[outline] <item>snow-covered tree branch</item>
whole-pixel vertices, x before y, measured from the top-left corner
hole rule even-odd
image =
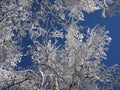
[[[109,14],[110,11],[116,12],[117,7],[119,11],[119,5],[117,0],[0,0],[0,90],[112,90],[120,88],[117,84],[120,84],[120,67],[116,65],[108,67],[101,62],[102,60],[107,59],[106,51],[107,51],[112,38],[108,35],[109,31],[103,26],[97,25],[93,28],[85,28],[81,25],[77,25],[78,22],[85,20],[84,16],[84,12],[90,13],[94,12],[98,10],[102,10],[102,16],[105,17],[107,12]],[[25,63],[23,59],[25,56],[28,64],[24,66],[20,66],[20,64],[24,65]],[[113,4],[112,9],[108,6]],[[29,66],[29,61],[33,63]]]

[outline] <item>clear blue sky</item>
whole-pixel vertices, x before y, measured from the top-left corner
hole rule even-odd
[[[114,16],[110,18],[107,14],[107,17],[105,18],[104,19],[101,15],[101,11],[95,11],[97,12],[89,13],[91,14],[85,13],[85,21],[81,21],[80,24],[84,26],[87,26],[92,28],[93,27],[97,24],[101,25],[99,26],[104,26],[105,24],[107,30],[108,29],[110,32],[110,36],[112,37],[112,41],[110,45],[109,50],[107,53],[108,57],[107,55],[107,60],[104,60],[105,64],[108,64],[106,65],[110,66],[114,64],[119,64],[120,66],[120,29],[119,31],[120,27],[120,13],[118,13]],[[24,65],[21,63],[20,65],[24,67],[29,64],[28,63],[28,61],[30,66],[32,63],[31,61],[30,63],[30,58],[31,60],[30,56],[26,56],[21,59],[24,60],[25,60]]]
[[[97,11],[89,14],[85,13],[85,21],[81,22],[81,26],[82,25],[90,27],[93,27],[97,24],[101,25],[105,25],[106,26],[106,30],[107,28],[110,32],[110,36],[112,37],[112,41],[110,45],[109,50],[107,54],[108,56],[106,61],[104,62],[109,66],[115,64],[119,64],[120,66],[120,13],[118,13],[114,16],[110,18],[107,14],[107,17],[105,18],[104,19],[101,15],[101,11]]]

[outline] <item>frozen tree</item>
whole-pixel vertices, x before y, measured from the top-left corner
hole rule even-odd
[[[0,78],[0,90],[111,90],[115,90],[119,89],[120,79],[120,66],[116,65],[108,67],[101,62],[103,60],[107,58],[106,52],[111,41],[111,37],[108,36],[109,32],[104,26],[97,25],[93,28],[87,28],[77,24],[79,23],[77,22],[84,21],[84,12],[90,13],[98,10],[102,10],[102,16],[105,17],[107,12],[109,14],[110,11],[116,12],[116,8],[119,8],[119,3],[118,5],[119,0],[0,0]],[[29,57],[29,61],[27,65],[22,67],[18,64],[22,63],[24,65],[25,60],[21,60],[25,57]],[[30,61],[33,65],[28,65]],[[108,7],[113,4],[112,8]]]

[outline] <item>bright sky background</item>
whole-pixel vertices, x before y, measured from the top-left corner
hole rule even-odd
[[[104,26],[105,24],[107,30],[108,29],[110,32],[110,36],[112,37],[112,41],[110,45],[109,50],[107,54],[108,56],[106,61],[104,62],[109,66],[110,66],[114,64],[119,64],[120,66],[120,13],[118,13],[114,16],[110,18],[108,15],[106,18],[103,18],[101,15],[101,11],[97,11],[89,14],[85,13],[85,21],[84,21],[80,23],[84,26],[93,27],[97,24],[101,25],[99,26]]]
[[[107,53],[107,60],[102,61],[109,66],[116,64],[119,64],[120,66],[120,29],[119,31],[120,27],[120,13],[118,13],[114,16],[110,18],[107,14],[107,17],[105,18],[103,18],[101,14],[102,11],[95,11],[97,12],[89,13],[91,14],[85,13],[85,21],[81,21],[80,24],[80,25],[85,26],[92,28],[98,24],[101,26],[104,26],[105,25],[107,30],[111,31],[110,32],[109,36],[110,35],[112,39],[111,45],[110,43],[109,51]],[[24,67],[26,67],[26,65],[30,65],[33,63],[29,61],[32,59],[30,57],[32,56],[26,56],[21,59],[25,60],[23,65],[22,62],[20,65]],[[25,44],[30,43],[29,40],[24,39],[26,40],[22,42]]]

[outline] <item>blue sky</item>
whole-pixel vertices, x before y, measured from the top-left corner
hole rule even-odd
[[[97,24],[99,24],[101,26],[105,25],[106,26],[106,30],[107,28],[110,32],[110,34],[108,34],[112,37],[112,41],[110,45],[109,50],[107,53],[108,56],[106,61],[103,61],[109,66],[110,66],[114,64],[119,64],[120,66],[120,29],[119,31],[120,27],[120,13],[118,13],[114,16],[113,17],[109,17],[108,14],[106,18],[103,18],[101,15],[101,11],[95,11],[97,12],[89,13],[91,14],[85,13],[85,21],[79,23],[84,26],[93,27]]]
[[[119,52],[120,54],[120,37],[119,39],[120,35],[119,36],[120,32],[120,29],[119,31],[120,25],[120,18],[119,20],[120,16],[120,13],[118,13],[114,16],[113,17],[109,17],[108,14],[106,18],[103,18],[101,14],[103,12],[101,10],[91,13],[87,14],[89,13],[85,13],[85,21],[81,21],[80,24],[80,25],[85,26],[92,28],[96,25],[99,24],[100,26],[104,26],[105,24],[107,30],[108,29],[110,32],[109,36],[110,35],[112,37],[112,41],[110,45],[109,50],[107,53],[108,57],[107,55],[107,60],[103,60],[105,61],[103,62],[109,66],[116,64],[119,64],[120,66],[120,62],[119,58],[120,60],[119,54],[120,56]],[[30,63],[30,60],[31,58],[28,59],[28,56],[26,56],[21,59],[24,60],[25,60],[24,65],[21,63],[21,66],[25,67],[28,63],[28,61],[30,66],[32,63],[31,61]],[[31,57],[30,55],[29,57]]]

